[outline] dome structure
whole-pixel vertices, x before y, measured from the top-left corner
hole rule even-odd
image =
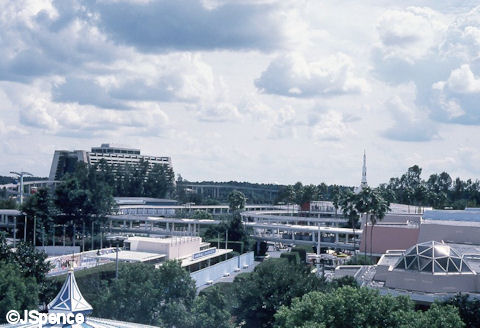
[[[399,270],[416,271],[435,274],[472,274],[474,272],[464,260],[462,255],[452,247],[447,244],[434,241],[428,241],[430,242],[419,243],[406,250],[403,255],[394,266],[394,270]]]

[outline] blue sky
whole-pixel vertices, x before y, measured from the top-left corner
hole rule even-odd
[[[174,1],[122,0],[74,1],[21,0],[0,2],[0,171],[4,176],[11,170],[23,169],[42,176],[48,175],[54,149],[86,149],[107,142],[141,148],[145,154],[172,156],[175,171],[190,180],[242,180],[258,182],[359,184],[363,149],[367,150],[369,181],[374,185],[399,175],[414,163],[423,167],[426,174],[445,170],[456,176],[475,178],[480,176],[480,45],[480,8],[471,1],[400,1],[234,0],[178,0]]]

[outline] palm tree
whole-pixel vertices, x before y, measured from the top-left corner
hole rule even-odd
[[[355,203],[354,205],[357,212],[361,215],[365,214],[365,225],[363,231],[362,238],[364,241],[364,256],[366,262],[367,252],[367,246],[368,224],[369,218],[371,214],[372,208],[372,191],[369,187],[365,187],[354,197]]]
[[[357,225],[359,221],[360,216],[355,206],[356,202],[356,193],[348,192],[344,194],[340,194],[338,204],[341,208],[344,216],[347,218],[349,226],[351,226],[353,230],[353,238],[354,250],[356,245],[356,239],[355,230]]]
[[[342,199],[342,195],[340,191],[339,186],[335,185],[332,188],[332,202],[335,209],[335,218],[337,218],[337,212],[340,205]]]
[[[373,190],[372,193],[371,214],[370,217],[371,228],[370,239],[370,257],[372,260],[372,251],[374,227],[376,223],[384,219],[386,213],[390,210],[389,202],[384,199],[377,190]]]

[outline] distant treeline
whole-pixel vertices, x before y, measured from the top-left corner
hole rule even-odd
[[[186,180],[179,176],[177,182],[177,198],[179,201],[184,203],[189,202],[206,205],[213,205],[228,202],[228,195],[234,190],[241,191],[247,198],[247,203],[252,204],[261,204],[272,203],[276,201],[279,190],[285,186],[274,184],[255,183],[234,181],[222,182],[209,181],[193,182]],[[197,192],[192,190],[192,186],[198,187],[197,189],[203,188]]]
[[[463,209],[466,207],[478,207],[480,204],[480,181],[471,179],[463,180],[458,177],[454,179],[446,172],[432,174],[425,180],[421,178],[422,169],[417,165],[413,165],[400,177],[391,178],[389,182],[380,185],[379,189],[385,199],[394,202],[412,205],[427,206],[431,206],[435,208],[444,208]]]
[[[466,207],[476,207],[480,206],[480,181],[471,179],[463,180],[459,178],[454,179],[446,172],[431,174],[425,181],[421,176],[422,170],[417,164],[407,169],[407,172],[399,177],[392,177],[388,183],[383,183],[377,188],[383,198],[392,203],[397,203],[421,206],[430,206],[439,209],[449,208],[458,209],[463,209]],[[316,200],[335,201],[343,193],[348,190],[353,190],[354,187],[333,185],[327,185],[323,183],[319,185],[303,185],[299,181],[295,184],[282,187],[278,194],[277,202],[303,204],[309,201]]]

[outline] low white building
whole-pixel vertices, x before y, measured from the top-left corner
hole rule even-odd
[[[124,249],[129,252],[131,258],[136,252],[140,257],[143,253],[156,254],[161,254],[165,256],[165,260],[178,260],[182,262],[182,266],[191,271],[195,271],[219,262],[226,259],[227,255],[233,251],[230,249],[218,249],[215,247],[210,247],[210,244],[202,241],[200,237],[187,236],[181,237],[158,238],[146,237],[136,237],[128,237],[124,242]]]

